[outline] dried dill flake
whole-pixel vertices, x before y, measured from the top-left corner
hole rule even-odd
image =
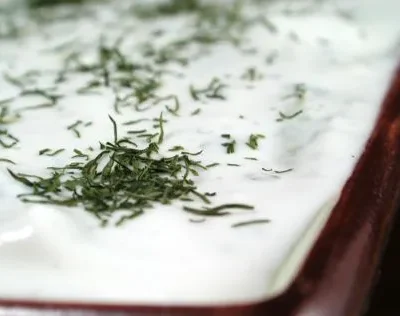
[[[178,154],[168,157],[158,157],[158,144],[154,142],[150,143],[146,148],[138,149],[135,144],[127,139],[119,139],[115,121],[111,118],[114,129],[114,142],[101,143],[101,151],[95,158],[82,162],[73,162],[61,168],[52,168],[53,172],[49,177],[41,177],[15,173],[9,170],[11,176],[16,180],[29,187],[31,192],[19,196],[23,202],[48,204],[72,207],[82,205],[86,211],[94,213],[105,225],[114,213],[121,212],[117,224],[121,224],[128,219],[132,219],[143,213],[145,209],[152,207],[154,203],[168,204],[173,201],[193,195],[206,203],[210,201],[202,194],[198,192],[194,183],[190,178],[192,174],[198,174],[198,170],[205,169],[200,163],[189,158],[190,153]],[[80,155],[86,155],[80,151]],[[125,215],[128,209],[129,214]]]

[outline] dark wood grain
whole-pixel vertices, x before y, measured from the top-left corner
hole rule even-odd
[[[127,315],[182,316],[303,316],[347,316],[360,315],[364,310],[376,276],[377,268],[400,199],[400,67],[395,74],[392,85],[384,101],[378,121],[364,152],[351,177],[345,185],[339,201],[298,275],[285,293],[274,299],[253,305],[212,308],[179,307],[111,306],[57,303],[44,303],[21,301],[0,300],[0,315],[19,315],[34,316],[38,315],[77,316]]]

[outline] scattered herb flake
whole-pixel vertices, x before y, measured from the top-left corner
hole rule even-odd
[[[225,216],[230,214],[230,213],[223,210],[232,209],[253,210],[254,208],[253,206],[245,204],[224,204],[219,206],[218,206],[210,208],[211,207],[205,207],[201,209],[198,209],[190,207],[185,206],[183,209],[187,212],[197,215],[204,216]]]
[[[199,114],[200,114],[201,110],[202,109],[198,108],[192,112],[191,115],[191,116],[195,116]]]
[[[206,168],[212,168],[220,165],[220,163],[214,163],[206,165]]]
[[[190,219],[188,220],[192,223],[203,223],[207,220],[204,218],[202,219]]]
[[[230,141],[232,142],[227,142],[222,144],[223,147],[226,147],[226,150],[227,154],[231,154],[235,152],[235,148],[236,142],[235,140]]]
[[[9,169],[10,175],[17,181],[31,188],[31,192],[19,196],[23,202],[57,205],[69,207],[81,205],[87,211],[97,217],[102,225],[106,225],[117,214],[116,224],[120,225],[141,215],[147,209],[152,207],[156,203],[168,204],[175,200],[195,197],[208,204],[211,202],[206,195],[198,192],[193,180],[190,178],[190,174],[197,174],[201,170],[206,169],[197,161],[191,160],[188,155],[180,154],[169,157],[154,157],[159,151],[158,143],[152,142],[146,147],[141,149],[136,148],[135,144],[126,139],[119,139],[117,125],[114,119],[110,116],[113,127],[114,141],[110,142],[100,143],[100,152],[96,157],[84,162],[73,162],[61,167],[50,167],[51,173],[49,177],[40,177],[15,173]],[[219,213],[226,208],[250,208],[239,204],[240,205],[230,205],[207,209],[207,213]],[[74,149],[76,156],[87,157],[80,150]],[[131,212],[127,216],[126,209]]]
[[[291,168],[288,168],[290,169],[282,170],[274,170],[274,173],[279,174],[287,173],[292,171],[295,169]]]
[[[18,144],[20,140],[11,134],[6,130],[0,130],[0,146],[7,149],[12,148]]]
[[[13,161],[9,159],[4,158],[0,158],[0,162],[7,163],[15,165],[17,164]]]
[[[279,112],[279,116],[281,116],[277,119],[276,120],[277,122],[281,122],[286,120],[290,120],[295,118],[303,113],[303,110],[300,110],[290,115],[285,114],[281,112]]]
[[[232,225],[231,227],[234,228],[242,227],[246,226],[262,224],[267,224],[271,222],[269,219],[256,219],[258,220],[253,220],[240,222]]]
[[[254,150],[258,149],[258,143],[259,139],[264,139],[265,137],[265,135],[261,134],[251,134],[247,143],[245,144],[249,147]]]
[[[258,71],[255,67],[251,67],[247,68],[241,77],[241,79],[249,81],[255,81],[263,79],[263,74]]]

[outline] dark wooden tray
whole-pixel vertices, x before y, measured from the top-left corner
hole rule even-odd
[[[339,200],[322,232],[317,240],[295,280],[283,294],[273,299],[253,305],[217,307],[179,307],[167,306],[163,307],[79,304],[75,303],[64,303],[0,300],[0,315],[17,315],[32,316],[36,315],[79,316],[123,315],[186,316],[200,315],[225,316],[313,316],[337,316],[360,315],[367,304],[370,292],[375,281],[377,268],[400,201],[400,129],[400,66],[395,73],[393,81],[385,99],[376,125],[365,150],[358,163],[351,177],[346,184]]]

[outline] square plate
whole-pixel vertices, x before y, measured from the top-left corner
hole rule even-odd
[[[110,305],[24,301],[20,300],[0,300],[0,315],[60,315],[76,316],[103,315],[168,315],[173,316],[188,315],[238,316],[279,315],[321,315],[326,316],[357,315],[361,313],[373,285],[376,272],[400,199],[400,123],[400,68],[398,68],[390,88],[383,103],[380,115],[363,154],[358,162],[324,228],[295,279],[284,293],[270,300],[251,305],[216,307],[199,307],[193,306],[181,307],[167,306],[163,307]]]

